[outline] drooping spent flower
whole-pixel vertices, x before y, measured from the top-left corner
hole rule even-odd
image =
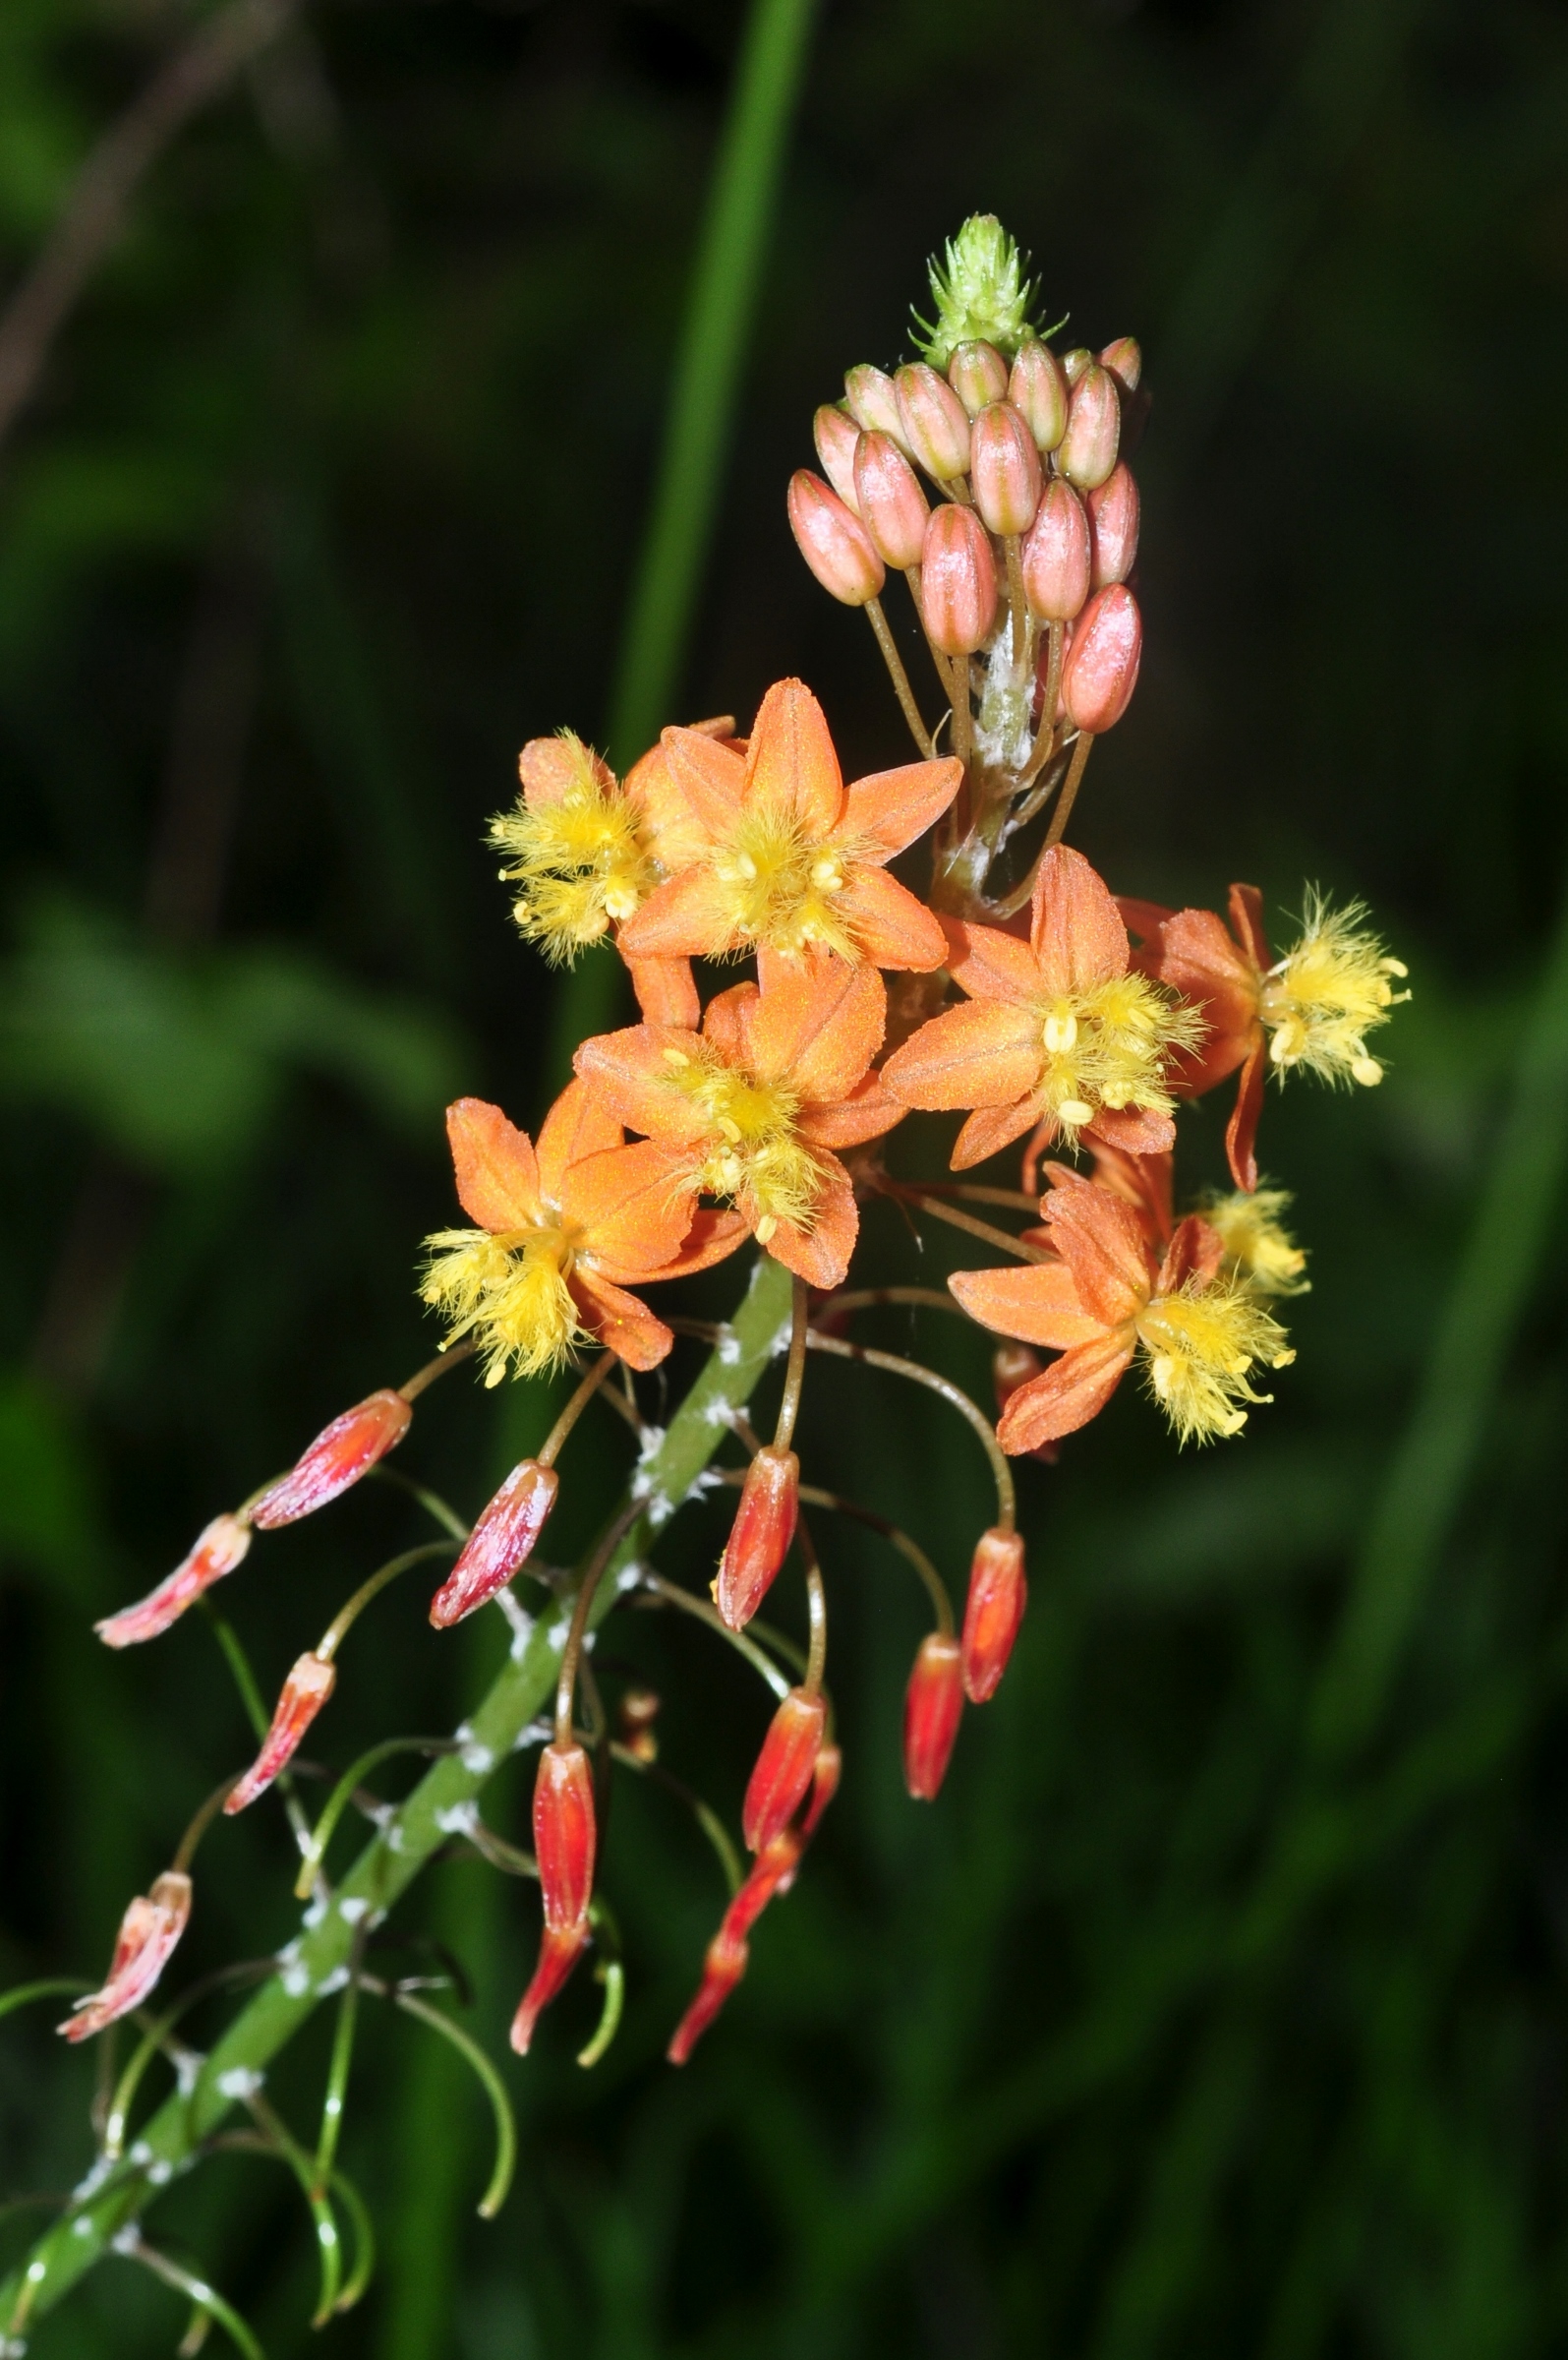
[[[552,1740],[542,1749],[533,1799],[533,1828],[544,1911],[544,1928],[538,1965],[516,2012],[510,2034],[511,2046],[520,2054],[527,2052],[540,2012],[559,1992],[588,1940],[597,1845],[597,1827],[591,1764],[582,1745]]]
[[[793,1450],[767,1446],[756,1452],[746,1473],[734,1521],[724,1551],[714,1591],[721,1616],[731,1630],[740,1630],[749,1622],[778,1573],[793,1540],[799,1509],[799,1459]]]
[[[255,1762],[231,1790],[222,1806],[226,1815],[232,1815],[248,1806],[269,1788],[292,1758],[305,1734],[331,1695],[336,1682],[335,1663],[310,1650],[298,1658],[284,1682],[270,1725]]]
[[[905,1785],[912,1800],[934,1800],[944,1782],[958,1729],[964,1698],[960,1641],[951,1633],[931,1632],[920,1645],[905,1692],[902,1750]]]
[[[135,1897],[124,1913],[104,1986],[75,2003],[73,2014],[56,2029],[74,2044],[90,2037],[141,2005],[155,1986],[189,1920],[192,1902],[192,1881],[184,1871],[170,1870],[156,1878],[148,1895]]]
[[[250,1508],[251,1520],[261,1529],[277,1528],[324,1507],[368,1474],[405,1436],[412,1421],[412,1405],[396,1390],[382,1388],[329,1423],[308,1446],[290,1472],[271,1485]]]
[[[759,1853],[786,1828],[803,1800],[813,1779],[825,1733],[826,1705],[821,1693],[795,1686],[779,1704],[749,1779],[743,1804],[742,1826],[747,1848]]]
[[[961,1637],[961,1664],[964,1694],[975,1704],[990,1699],[1000,1683],[1022,1621],[1027,1599],[1023,1539],[1019,1533],[993,1528],[982,1534],[973,1554]]]
[[[558,1495],[559,1479],[554,1470],[529,1458],[516,1465],[477,1520],[449,1575],[432,1600],[428,1618],[436,1628],[449,1628],[509,1584],[532,1553]]]
[[[145,1597],[93,1626],[105,1644],[118,1648],[141,1643],[164,1632],[207,1588],[236,1568],[249,1552],[253,1531],[248,1519],[225,1513],[209,1521],[183,1562]]]

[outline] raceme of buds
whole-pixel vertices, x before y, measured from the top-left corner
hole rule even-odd
[[[592,1771],[586,1751],[579,1743],[552,1741],[542,1749],[533,1798],[533,1827],[546,1923],[552,1931],[562,1932],[586,1926],[593,1888],[597,1836]]]
[[[268,1488],[251,1511],[253,1521],[261,1529],[273,1529],[320,1509],[356,1483],[405,1437],[412,1420],[412,1407],[396,1390],[380,1389],[331,1422],[311,1444],[290,1472]]]
[[[1117,383],[1109,371],[1091,360],[1073,386],[1066,432],[1057,455],[1058,470],[1080,490],[1088,491],[1105,482],[1117,463],[1121,429],[1121,408]]]
[[[1141,654],[1141,620],[1136,600],[1123,583],[1114,583],[1095,593],[1078,620],[1062,673],[1062,699],[1069,719],[1078,731],[1101,735],[1124,715],[1136,683]]]
[[[1002,535],[1026,533],[1033,522],[1040,499],[1042,480],[1040,456],[1025,419],[1008,401],[990,403],[975,419],[972,431],[970,465],[975,505],[989,530]]]
[[[300,1656],[286,1679],[269,1728],[255,1762],[236,1784],[224,1801],[224,1813],[232,1816],[259,1798],[289,1763],[305,1734],[333,1691],[336,1678],[335,1664],[310,1651]]]
[[[529,1558],[555,1502],[560,1481],[554,1470],[528,1458],[515,1467],[479,1517],[451,1572],[431,1603],[430,1620],[436,1628],[450,1627],[506,1586]]]
[[[1034,522],[1022,544],[1021,560],[1025,596],[1032,613],[1043,621],[1068,621],[1077,615],[1089,593],[1092,560],[1091,531],[1085,507],[1070,483],[1054,476],[1045,488]]]
[[[950,384],[927,364],[917,363],[901,367],[894,381],[903,441],[921,466],[938,482],[945,483],[966,472],[970,453],[970,426],[967,412]]]
[[[1038,449],[1045,454],[1058,448],[1067,427],[1070,387],[1061,363],[1043,340],[1031,339],[1021,347],[1013,365],[1007,397],[1025,419]]]
[[[954,1746],[963,1703],[961,1653],[958,1637],[934,1631],[921,1643],[906,1689],[903,1731],[903,1764],[906,1789],[913,1800],[934,1800],[943,1783]]]
[[[948,380],[972,420],[987,406],[1003,398],[1007,392],[1010,378],[1007,363],[997,348],[981,339],[958,344],[955,349],[948,363]]]
[[[1135,480],[1126,461],[1120,461],[1104,484],[1089,492],[1086,502],[1092,550],[1092,586],[1096,589],[1128,579],[1135,561],[1138,538],[1140,502]]]
[[[192,1902],[192,1879],[180,1870],[169,1870],[155,1879],[149,1895],[133,1898],[122,1918],[105,1985],[77,2002],[72,2016],[56,2029],[73,2044],[87,2039],[142,2004],[155,1986],[188,1922]]]
[[[729,1628],[739,1631],[750,1620],[779,1571],[793,1539],[798,1519],[799,1461],[795,1452],[768,1446],[757,1451],[746,1473],[735,1517],[721,1563],[715,1588],[719,1611]]]
[[[208,1523],[182,1564],[144,1599],[95,1624],[95,1630],[107,1645],[119,1648],[148,1640],[168,1628],[206,1588],[236,1568],[250,1550],[252,1535],[250,1523],[231,1514],[221,1514]]]
[[[886,577],[883,562],[859,519],[825,482],[804,468],[791,476],[787,497],[787,512],[796,543],[817,580],[832,596],[848,606],[863,606],[880,593]]]
[[[1137,389],[1142,372],[1142,353],[1137,340],[1130,335],[1115,340],[1102,349],[1098,357],[1101,363],[1117,380],[1126,392],[1131,393]]]
[[[854,483],[859,516],[885,563],[900,570],[919,563],[930,505],[914,471],[899,443],[888,434],[872,431],[860,435],[854,462]]]
[[[822,1743],[826,1714],[824,1698],[798,1687],[791,1689],[778,1707],[753,1769],[743,1801],[742,1826],[747,1848],[758,1853],[785,1829],[812,1781]]]
[[[817,409],[814,419],[814,441],[819,459],[833,489],[851,510],[859,508],[854,487],[854,458],[860,431],[846,411],[838,405],[826,404]]]
[[[921,606],[925,627],[934,645],[951,656],[968,655],[982,646],[994,623],[998,600],[996,565],[988,536],[973,510],[946,502],[933,510],[926,529],[921,560]]]
[[[850,369],[845,376],[845,397],[850,414],[863,431],[887,434],[902,444],[903,431],[893,378],[870,364],[860,364]]]
[[[1023,1541],[1019,1534],[993,1528],[982,1534],[974,1552],[961,1638],[961,1666],[964,1692],[973,1704],[988,1700],[1000,1683],[1020,1625],[1027,1598]]]

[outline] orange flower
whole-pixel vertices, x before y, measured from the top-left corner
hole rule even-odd
[[[690,730],[667,729],[662,739],[669,778],[684,804],[690,862],[652,891],[621,927],[620,946],[629,961],[651,957],[726,956],[754,949],[794,959],[823,950],[889,969],[933,970],[946,956],[941,926],[929,910],[886,872],[886,863],[929,828],[954,800],[963,772],[955,758],[922,762],[867,777],[845,787],[825,718],[810,690],[790,678],[769,688],[743,757],[733,747]],[[673,866],[672,836],[660,856]],[[662,805],[666,830],[674,826],[673,813]]]
[[[889,1060],[882,1075],[886,1088],[907,1105],[928,1109],[973,1108],[953,1151],[953,1169],[976,1165],[1038,1124],[1043,1145],[1060,1135],[1074,1146],[1082,1132],[1134,1153],[1162,1152],[1175,1141],[1164,1070],[1171,1049],[1196,1040],[1198,1023],[1142,975],[1130,972],[1128,933],[1108,889],[1081,854],[1058,845],[1043,855],[1035,887],[1028,943],[991,927],[948,919],[949,969],[969,1000],[927,1021]]]
[[[819,1288],[842,1284],[859,1226],[849,1176],[831,1150],[863,1143],[893,1128],[904,1111],[868,1072],[886,1028],[886,990],[876,970],[829,957],[802,967],[775,964],[763,985],[740,983],[709,1003],[701,1030],[647,1024],[586,1041],[574,1061],[582,1080],[612,1115],[650,1137],[675,1176],[670,1185],[730,1199],[743,1225],[784,1266]]]
[[[1150,1386],[1183,1442],[1235,1435],[1245,1423],[1248,1405],[1264,1399],[1247,1382],[1253,1362],[1284,1366],[1292,1359],[1283,1330],[1246,1286],[1218,1276],[1225,1250],[1221,1238],[1197,1215],[1179,1222],[1157,1267],[1140,1213],[1106,1187],[1061,1169],[1042,1210],[1058,1262],[952,1274],[949,1287],[972,1318],[1004,1334],[1061,1351],[1061,1358],[1010,1395],[997,1429],[1004,1448],[1017,1455],[1083,1427],[1106,1404],[1140,1347],[1145,1356]]]
[[[538,1149],[493,1104],[466,1097],[448,1109],[447,1124],[460,1202],[479,1228],[438,1232],[426,1242],[434,1251],[421,1291],[425,1300],[453,1320],[448,1342],[473,1331],[487,1362],[487,1383],[497,1384],[511,1364],[519,1374],[539,1373],[558,1363],[573,1345],[595,1337],[638,1370],[653,1367],[670,1350],[672,1334],[625,1285],[674,1277],[706,1267],[733,1250],[744,1231],[734,1216],[698,1210],[677,1159],[648,1142],[625,1147],[620,1122],[576,1082],[557,1099],[541,1130]]]

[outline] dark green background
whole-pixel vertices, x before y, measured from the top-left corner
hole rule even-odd
[[[1329,1810],[1303,1816],[1304,1729],[1373,1503],[1472,1231],[1563,885],[1568,44],[1561,10],[1519,0],[843,0],[824,11],[794,130],[715,543],[672,717],[744,717],[783,672],[824,697],[851,772],[901,759],[899,724],[863,624],[818,593],[790,547],[783,511],[814,407],[858,358],[896,359],[925,255],[978,205],[1033,248],[1049,313],[1093,343],[1142,337],[1156,398],[1141,472],[1148,651],[1132,714],[1097,755],[1074,836],[1123,891],[1214,900],[1234,875],[1257,880],[1278,924],[1310,880],[1364,894],[1413,977],[1377,1095],[1275,1097],[1265,1167],[1294,1190],[1315,1291],[1292,1309],[1299,1362],[1245,1441],[1180,1460],[1147,1403],[1127,1390],[1055,1470],[1022,1470],[1032,1613],[1000,1698],[963,1736],[934,1808],[903,1797],[896,1748],[899,1700],[921,1604],[895,1561],[830,1529],[844,1787],[796,1893],[763,1922],[748,1982],[692,2065],[659,2061],[722,1900],[712,1856],[658,1794],[621,1793],[605,1879],[627,1933],[627,2020],[591,2076],[573,2058],[594,1995],[573,1989],[523,2065],[507,2061],[524,2131],[518,2184],[491,2225],[471,2215],[487,2170],[483,2101],[461,2067],[402,2020],[366,2022],[343,2151],[386,2233],[377,2288],[322,2347],[382,2360],[1554,2354],[1565,2347],[1563,1256],[1555,1217],[1481,1389],[1476,1475],[1443,1538],[1374,1726]],[[451,1216],[438,1111],[476,1090],[532,1123],[543,1103],[554,983],[514,936],[482,824],[511,794],[517,745],[563,723],[601,735],[684,293],[742,19],[724,6],[327,0],[160,159],[0,459],[3,1978],[99,1969],[123,1903],[165,1859],[194,1804],[248,1749],[210,1633],[111,1659],[91,1618],[151,1584],[195,1531],[372,1385],[399,1381],[430,1348],[410,1273],[420,1235]],[[0,13],[0,285],[35,254],[91,141],[190,24],[165,0],[8,0]],[[955,1582],[987,1510],[983,1468],[958,1425],[837,1368],[813,1371],[802,1446],[817,1476],[901,1516]],[[313,2297],[307,2222],[274,2166],[218,2158],[154,2212],[151,2232],[200,2256],[278,2356],[305,2350]],[[399,1503],[376,1489],[261,1551],[224,1595],[267,1684],[407,1530]],[[501,1632],[436,1641],[420,1591],[395,1591],[346,1646],[342,1691],[319,1737],[328,1762],[390,1731],[451,1727]],[[755,1690],[702,1635],[624,1616],[601,1643],[665,1694],[665,1759],[732,1815],[761,1718]],[[85,2166],[92,2063],[54,2042],[36,2011],[0,2028],[0,2144],[7,2191],[67,2188]],[[293,1921],[282,1817],[267,1807],[208,1840],[181,1975],[275,1947]],[[437,1867],[404,1910],[467,1960],[497,2051],[533,1948],[537,1904],[466,1862]],[[456,1379],[431,1397],[404,1456],[470,1510],[549,1414],[542,1389],[496,1399]],[[167,2350],[181,2330],[174,2298],[114,2261],[37,2331],[56,2360]],[[586,1428],[568,1462],[562,1537],[582,1537],[625,1454],[615,1428]],[[304,2130],[319,2103],[324,2018],[272,2074],[271,2094]],[[667,1567],[699,1580],[723,1529],[695,1510],[665,1545]],[[1184,1123],[1184,1174],[1217,1178],[1222,1107]],[[867,1267],[913,1274],[899,1225],[873,1214]],[[929,1347],[979,1389],[986,1356],[955,1332]],[[488,1815],[517,1835],[527,1806],[514,1771]]]

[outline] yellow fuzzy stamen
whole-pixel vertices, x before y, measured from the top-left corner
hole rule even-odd
[[[549,1374],[560,1365],[574,1345],[588,1341],[566,1282],[573,1261],[571,1241],[561,1227],[546,1224],[498,1235],[471,1229],[440,1231],[425,1240],[431,1255],[420,1289],[422,1299],[448,1319],[447,1346],[472,1332],[485,1370],[487,1386],[497,1386],[510,1369],[517,1377]]]
[[[1290,1235],[1280,1218],[1293,1201],[1289,1192],[1265,1187],[1253,1192],[1209,1193],[1200,1206],[1203,1217],[1225,1243],[1224,1271],[1261,1296],[1278,1297],[1297,1295],[1310,1290],[1310,1282],[1305,1275],[1307,1256]]]
[[[1385,953],[1378,937],[1364,923],[1366,913],[1359,902],[1337,913],[1315,892],[1307,897],[1302,939],[1264,977],[1260,1003],[1261,1020],[1269,1034],[1270,1060],[1281,1074],[1300,1066],[1332,1083],[1354,1082],[1370,1088],[1382,1080],[1383,1065],[1366,1051],[1365,1033],[1386,1021],[1389,1009],[1411,995],[1393,990],[1390,978],[1405,978],[1405,964]]]
[[[763,800],[744,810],[729,840],[713,855],[713,874],[719,884],[729,939],[737,946],[761,945],[793,957],[815,946],[853,960],[861,955],[852,931],[834,907],[844,886],[854,848],[806,837],[789,809]]]
[[[1224,1279],[1204,1287],[1189,1287],[1174,1295],[1154,1298],[1135,1321],[1136,1337],[1145,1355],[1148,1381],[1182,1444],[1231,1437],[1242,1431],[1249,1406],[1272,1399],[1251,1389],[1248,1375],[1254,1361],[1281,1368],[1294,1360],[1283,1329],[1247,1287]]]
[[[523,887],[514,904],[514,918],[525,935],[539,942],[552,963],[570,963],[583,948],[602,938],[611,923],[629,919],[658,881],[658,872],[645,840],[640,811],[618,785],[607,784],[596,771],[587,748],[568,731],[561,738],[572,758],[573,780],[560,799],[530,808],[525,801],[492,821],[489,842],[512,857],[500,876]]]
[[[1203,1022],[1195,1010],[1174,1001],[1142,974],[1116,976],[1039,1006],[1043,1059],[1040,1089],[1069,1145],[1075,1145],[1078,1131],[1103,1107],[1169,1113],[1174,1102],[1165,1083],[1166,1060],[1174,1049],[1194,1047],[1202,1036]]]
[[[821,1185],[821,1169],[811,1151],[795,1135],[796,1096],[781,1084],[762,1082],[723,1061],[705,1042],[697,1041],[690,1053],[667,1049],[665,1083],[670,1092],[695,1104],[704,1119],[708,1136],[695,1147],[694,1183],[702,1193],[730,1199],[749,1218],[764,1244],[782,1221],[809,1230]]]

